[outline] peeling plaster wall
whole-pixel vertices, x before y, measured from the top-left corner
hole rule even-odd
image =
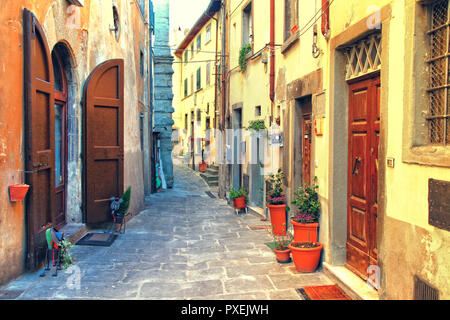
[[[79,223],[83,220],[80,207],[82,203],[82,163],[81,159],[82,141],[81,137],[82,123],[82,93],[85,80],[97,65],[109,59],[122,58],[125,64],[124,131],[125,148],[124,163],[124,180],[125,188],[130,184],[133,190],[129,212],[137,213],[142,209],[144,200],[142,151],[140,145],[139,116],[140,111],[139,100],[143,103],[144,107],[148,104],[146,83],[139,86],[139,48],[146,48],[148,29],[135,1],[86,0],[83,7],[69,6],[68,2],[64,0],[49,2],[24,0],[20,1],[2,1],[0,13],[0,43],[9,45],[2,45],[0,52],[0,138],[0,191],[0,284],[12,279],[24,271],[24,263],[26,238],[25,225],[25,210],[23,202],[11,203],[8,197],[8,186],[15,183],[24,183],[24,115],[23,92],[23,50],[22,9],[26,8],[32,11],[43,27],[51,51],[58,42],[63,42],[70,51],[66,56],[68,69],[72,72],[68,80],[69,88],[68,115],[68,173],[66,222],[71,223]],[[118,41],[110,29],[113,24],[112,4],[117,6],[120,17],[121,32]]]

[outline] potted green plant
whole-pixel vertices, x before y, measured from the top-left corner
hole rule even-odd
[[[270,175],[268,181],[270,185],[266,195],[267,201],[267,206],[270,212],[270,217],[274,230],[274,234],[279,236],[286,235],[286,227],[286,210],[287,206],[285,202],[286,202],[286,197],[283,193],[283,184],[284,174],[280,167],[275,175],[273,174]]]
[[[302,272],[314,272],[318,266],[323,245],[318,242],[296,242],[294,241],[288,246],[291,251],[293,260],[297,271]]]
[[[273,243],[274,247],[273,248],[274,253],[275,251],[277,261],[280,263],[286,263],[290,262],[290,254],[291,250],[289,246],[293,239],[291,234],[287,232],[283,235],[280,236],[275,233],[274,229],[275,229],[273,224],[272,227],[272,234],[274,242]],[[286,231],[286,224],[284,224],[283,227]]]
[[[294,229],[294,242],[317,242],[317,232],[319,225],[320,207],[320,203],[317,191],[318,187],[317,182],[317,177],[314,177],[313,184],[309,185],[305,184],[299,188],[294,194],[294,198],[292,202],[297,208],[295,215],[290,219]]]
[[[232,200],[235,208],[237,212],[247,208],[246,205],[248,198],[247,193],[248,195],[247,190],[243,187],[239,189],[235,189],[231,186],[229,193],[230,200]]]

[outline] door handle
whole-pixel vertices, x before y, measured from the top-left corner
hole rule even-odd
[[[358,174],[358,171],[357,166],[358,162],[361,162],[361,158],[357,157],[354,160],[354,162],[352,172],[353,175]]]

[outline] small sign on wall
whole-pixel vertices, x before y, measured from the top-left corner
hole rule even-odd
[[[315,132],[316,136],[322,136],[324,132],[324,118],[318,118],[314,120],[314,124]]]

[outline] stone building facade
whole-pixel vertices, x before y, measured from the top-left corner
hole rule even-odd
[[[153,49],[154,55],[154,98],[153,121],[153,132],[155,147],[157,151],[156,158],[162,160],[160,161],[163,171],[165,180],[168,188],[172,188],[174,179],[173,175],[172,152],[173,148],[172,139],[172,126],[174,122],[171,115],[174,111],[172,104],[173,95],[172,90],[172,76],[174,72],[172,66],[173,58],[169,44],[169,0],[154,0],[155,10],[155,37]]]

